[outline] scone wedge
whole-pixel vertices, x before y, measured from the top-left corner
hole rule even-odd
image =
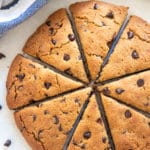
[[[77,78],[85,82],[88,82],[87,75],[86,75],[83,63],[81,54],[78,48],[75,35],[74,34],[69,20],[65,9],[60,9],[58,10],[48,17],[47,21],[39,27],[27,41],[23,49],[24,52],[35,57],[65,73]]]
[[[140,71],[150,69],[150,24],[141,18],[136,16],[132,16],[129,21],[119,41],[109,59],[108,63],[103,69],[100,77],[98,81],[100,82],[114,78],[115,78]]]
[[[128,8],[123,6],[119,6],[100,1],[87,1],[85,2],[78,2],[70,6],[70,10],[72,14],[74,21],[80,40],[86,59],[89,71],[91,75],[92,80],[96,79],[100,71],[100,68],[103,62],[103,61],[107,54],[113,42],[127,15]]]
[[[48,68],[46,68],[42,65],[38,63],[24,57],[20,55],[17,55],[12,64],[9,71],[7,81],[7,102],[10,109],[14,109],[31,103],[35,101],[38,101],[42,99],[60,94],[74,89],[78,89],[78,88],[83,86],[83,84],[77,81],[72,80],[60,74],[53,71]]]
[[[109,142],[105,128],[102,117],[101,117],[97,102],[96,101],[95,95],[93,95],[90,99],[90,101],[84,113],[82,118],[79,123],[73,135],[72,139],[68,148],[68,150],[79,150],[83,149],[90,150],[94,150],[109,149],[110,147]]]
[[[70,131],[72,129],[73,125],[79,114],[81,109],[88,99],[90,94],[91,94],[91,90],[92,89],[89,88],[82,90],[51,100],[46,102],[40,103],[36,106],[33,106],[27,107],[21,110],[14,113],[16,123],[18,127],[27,141],[34,150],[59,150],[63,149],[63,147]]]
[[[112,99],[107,97],[108,96],[101,95],[102,100],[108,121],[112,136],[115,145],[115,149],[118,150],[127,150],[131,149],[136,150],[149,150],[150,148],[150,118],[145,117],[144,115],[139,113],[132,109],[124,105],[120,104],[116,101]]]

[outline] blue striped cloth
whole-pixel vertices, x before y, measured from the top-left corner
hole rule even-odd
[[[31,4],[21,15],[20,13],[20,16],[12,20],[5,22],[0,22],[0,36],[2,36],[5,32],[14,27],[25,20],[26,19],[31,16],[40,8],[49,1],[47,0],[37,0]],[[3,11],[2,9],[1,11]]]

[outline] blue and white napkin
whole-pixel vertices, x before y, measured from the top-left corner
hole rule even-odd
[[[31,16],[49,0],[0,0],[0,37],[7,31],[22,22],[26,19]]]

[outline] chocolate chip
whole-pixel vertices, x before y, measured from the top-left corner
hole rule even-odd
[[[93,8],[96,10],[100,7],[99,6],[97,3],[95,3]]]
[[[105,87],[105,89],[104,87],[102,91],[104,95],[109,95],[110,93],[110,89],[109,91],[108,87]]]
[[[84,133],[83,136],[85,139],[89,139],[91,137],[91,133],[92,132],[88,131]]]
[[[51,21],[47,21],[46,24],[47,26],[51,26]]]
[[[54,124],[58,124],[59,122],[59,120],[57,116],[55,116],[57,115],[53,116],[53,122]]]
[[[148,122],[149,128],[150,126],[150,122]]]
[[[113,40],[109,41],[108,40],[107,45],[109,49],[112,47]]]
[[[132,39],[134,37],[134,33],[132,31],[128,31],[127,33],[128,39]]]
[[[99,118],[95,121],[99,124],[102,124],[102,120],[103,119]]]
[[[36,115],[35,114],[33,115],[32,116],[33,123],[36,119]]]
[[[2,53],[0,53],[0,59],[7,57]]]
[[[118,94],[120,94],[124,92],[125,90],[121,88],[118,88],[114,91]]]
[[[85,149],[85,144],[82,144],[81,147],[81,149]]]
[[[105,143],[106,143],[107,139],[106,137],[102,137],[102,142]]]
[[[60,123],[58,128],[60,132],[61,131],[64,129],[62,129],[62,125]]]
[[[49,82],[45,82],[44,85],[46,89],[49,89],[51,85],[51,83]]]
[[[56,45],[57,41],[56,43],[56,40],[52,39],[51,42],[54,44],[52,45]]]
[[[11,140],[7,139],[9,140],[5,140],[7,141],[4,143],[4,146],[9,147],[11,144]]]
[[[74,41],[75,40],[75,36],[73,34],[69,34],[68,37],[70,41]]]
[[[110,13],[107,13],[106,17],[107,17],[111,19],[115,18],[114,17],[114,15],[112,11],[108,12]]]
[[[126,118],[130,118],[132,115],[130,111],[131,110],[126,110],[125,112],[125,116]]]
[[[54,28],[50,28],[49,31],[51,35],[54,33]]]
[[[66,54],[65,53],[63,59],[66,61],[70,60],[70,55]]]
[[[132,55],[131,53],[132,58],[137,59],[139,58],[139,56],[136,50],[133,50]]]
[[[142,79],[138,79],[137,81],[137,85],[138,87],[142,87],[144,84],[144,80]]]
[[[48,110],[44,110],[44,115],[50,114],[49,113],[49,111]]]
[[[24,73],[22,74],[16,75],[17,78],[21,81],[24,79],[25,75]]]
[[[2,105],[0,105],[0,111],[2,109]]]

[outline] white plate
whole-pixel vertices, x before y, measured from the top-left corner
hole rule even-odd
[[[4,106],[3,107],[0,111],[0,150],[4,150],[8,148],[3,146],[4,142],[8,139],[11,139],[12,143],[10,147],[7,149],[12,150],[29,150],[31,149],[26,142],[17,128],[14,121],[13,116],[13,111],[10,111],[7,107],[5,99],[6,95],[6,90],[5,86],[7,75],[8,69],[13,59],[16,55],[18,53],[22,53],[21,50],[24,44],[27,39],[36,29],[41,23],[43,23],[48,16],[50,14],[55,10],[59,8],[68,6],[71,3],[77,1],[75,0],[50,0],[48,4],[46,5],[41,9],[33,16],[29,19],[14,29],[6,33],[0,40],[0,52],[4,53],[7,57],[1,60],[0,61],[0,105]],[[125,5],[130,7],[130,14],[138,15],[139,16],[150,22],[150,0],[124,0],[118,1],[120,0],[103,0],[105,1],[114,3],[120,5]]]

